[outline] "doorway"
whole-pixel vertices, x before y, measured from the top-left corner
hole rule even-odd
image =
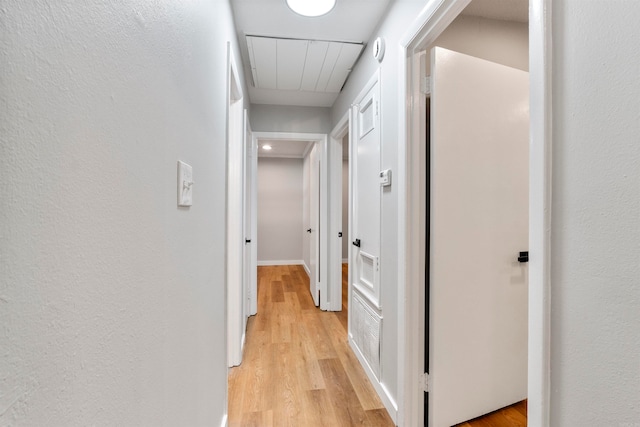
[[[327,253],[327,236],[321,231],[326,229],[327,215],[327,194],[326,151],[327,136],[323,134],[280,132],[254,132],[253,137],[259,152],[260,163],[258,169],[265,168],[268,162],[270,170],[277,171],[281,167],[292,171],[289,178],[277,185],[292,186],[287,196],[287,201],[292,197],[301,199],[292,204],[299,207],[292,210],[282,206],[272,206],[265,210],[258,205],[258,227],[262,236],[258,236],[258,265],[302,265],[309,278],[309,291],[316,305],[326,311],[328,293],[325,288],[327,281]],[[258,181],[257,186],[262,195],[271,183],[270,179],[264,182]],[[268,226],[264,221],[270,217],[283,227]],[[292,216],[291,221],[283,221],[283,216]],[[294,248],[286,253],[277,249]],[[269,146],[269,150],[265,152],[265,146]]]
[[[428,271],[434,264],[424,263],[424,259],[433,259],[435,251],[442,256],[443,250],[434,251],[429,255],[429,244],[434,242],[435,237],[427,234],[433,231],[433,215],[430,219],[418,213],[426,211],[429,202],[437,198],[441,207],[443,201],[428,191],[434,189],[428,178],[440,172],[427,169],[429,165],[438,164],[442,156],[427,162],[427,156],[434,153],[434,146],[427,150],[429,142],[427,135],[433,136],[434,131],[425,120],[425,114],[433,100],[424,101],[432,96],[431,89],[434,84],[433,75],[430,70],[431,49],[440,35],[445,33],[469,1],[445,1],[441,9],[436,6],[426,13],[420,28],[413,30],[412,35],[403,45],[412,47],[407,49],[407,66],[408,83],[407,92],[414,100],[407,112],[409,116],[406,132],[410,142],[406,154],[408,175],[406,185],[407,224],[410,229],[423,231],[414,234],[422,237],[412,239],[410,234],[406,236],[407,260],[407,300],[409,304],[405,320],[409,326],[415,320],[421,325],[414,338],[434,328],[434,320],[439,318],[432,313],[421,311],[420,305],[428,307],[430,297],[441,295],[432,288],[427,294],[429,278],[434,278],[435,271]],[[426,414],[424,397],[434,392],[434,387],[442,386],[442,380],[431,375],[423,376],[421,372],[429,372],[429,359],[433,360],[434,342],[423,338],[419,340],[423,345],[406,358],[407,368],[412,365],[414,381],[408,377],[405,389],[408,397],[406,407],[413,407],[413,414],[409,411],[402,414],[422,426],[422,419],[431,418],[434,414]],[[525,378],[523,388],[526,396],[527,363],[526,358],[527,327],[525,314],[524,332],[519,338],[523,342],[524,362],[520,368],[521,376]],[[528,130],[524,136],[523,148],[527,154],[523,159],[524,165],[524,199],[528,201],[526,189],[528,185]],[[522,270],[518,276],[525,281],[529,272],[517,263],[518,252],[514,250],[514,255],[507,258],[515,270]],[[528,43],[525,38],[523,57],[528,66]],[[525,238],[525,247],[529,226],[527,220],[522,228]],[[432,123],[437,135],[443,128],[442,123]],[[525,203],[523,217],[528,217],[528,208]],[[461,266],[465,264],[464,256],[456,265]],[[411,343],[404,341],[405,349],[410,349]],[[523,31],[524,37],[528,34],[527,23]],[[524,107],[528,110],[528,99],[524,99]],[[476,216],[469,216],[469,222],[475,221]],[[408,391],[415,386],[419,393]],[[442,184],[442,175],[438,175],[438,183]],[[411,283],[423,283],[416,287],[411,287]],[[477,255],[477,251],[472,251],[471,259]],[[443,262],[440,258],[436,266],[442,266]],[[523,310],[526,314],[527,304],[525,300]],[[430,118],[439,113],[431,111]],[[526,287],[519,290],[526,295]],[[442,195],[443,189],[439,187],[438,194]],[[481,206],[485,201],[477,201]],[[437,231],[443,230],[439,225]],[[411,350],[405,350],[408,355]]]

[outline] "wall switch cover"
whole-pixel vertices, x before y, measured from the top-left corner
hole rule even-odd
[[[379,176],[380,178],[380,182],[381,186],[390,186],[391,184],[391,171],[392,170],[388,169],[380,172]]]
[[[178,206],[183,206],[187,207],[192,205],[193,183],[192,167],[184,162],[178,161]]]

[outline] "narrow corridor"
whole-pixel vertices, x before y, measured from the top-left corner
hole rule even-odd
[[[233,427],[242,426],[390,426],[394,425],[348,344],[346,326],[346,311],[335,313],[321,311],[314,306],[309,291],[308,278],[302,266],[271,266],[258,268],[258,314],[249,320],[242,366],[231,368],[229,376],[229,425]]]

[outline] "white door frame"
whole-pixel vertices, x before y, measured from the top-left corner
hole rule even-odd
[[[253,138],[257,148],[259,141],[265,140],[278,140],[305,141],[315,143],[319,150],[320,162],[320,206],[319,219],[321,232],[318,236],[320,247],[320,251],[316,252],[321,262],[316,262],[320,277],[318,284],[320,291],[320,308],[328,311],[331,304],[329,292],[327,288],[328,279],[328,257],[329,253],[328,246],[328,221],[329,217],[328,202],[328,163],[327,159],[328,147],[328,139],[327,134],[284,132],[253,132]]]
[[[328,289],[330,302],[328,311],[342,311],[342,247],[344,238],[351,242],[352,237],[345,235],[342,229],[342,187],[343,139],[345,135],[350,134],[351,119],[350,115],[351,109],[349,109],[330,133],[328,146],[329,172],[329,215],[328,238],[329,242]],[[351,217],[352,207],[351,198],[349,198],[348,215],[349,230],[351,230]],[[351,167],[349,167],[349,182],[348,187],[351,195]],[[349,252],[348,261],[351,257],[351,244],[348,244]],[[342,237],[338,237],[340,232],[343,232]],[[348,268],[349,274],[351,274],[351,268]]]
[[[237,215],[244,211],[243,194],[244,172],[243,168],[244,140],[244,115],[242,85],[239,77],[237,64],[231,46],[227,42],[227,126],[226,130],[227,140],[227,154],[226,158],[227,170],[225,187],[226,191],[226,236],[225,261],[226,269],[225,273],[227,310],[226,314],[227,324],[227,366],[238,366],[242,360],[242,352],[245,339],[246,304],[245,291],[243,284],[243,277],[244,265],[243,256],[244,236],[243,215]]]
[[[432,43],[472,0],[444,0],[429,3],[421,12],[400,41],[399,58],[399,106],[407,106],[399,110],[399,171],[398,175],[399,217],[398,231],[399,243],[398,275],[399,293],[399,323],[399,426],[422,425],[424,418],[422,373],[425,332],[424,321],[424,272],[420,270],[419,229],[420,177],[424,167],[417,162],[420,144],[416,124],[421,118],[415,116],[415,105],[411,101],[420,84],[414,73],[414,55]],[[528,420],[530,426],[549,426],[550,348],[550,256],[552,111],[551,72],[551,0],[529,0],[530,116],[529,263]]]

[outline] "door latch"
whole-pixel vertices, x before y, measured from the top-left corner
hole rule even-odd
[[[341,237],[343,236],[343,233],[342,232],[338,232],[338,237],[342,238]]]
[[[311,233],[312,231],[311,227],[310,229],[309,227],[306,231],[307,233]]]
[[[354,239],[356,240],[352,242],[353,245],[357,247],[361,247],[361,243],[360,239]]]
[[[519,252],[519,257],[517,258],[518,262],[523,263],[527,263],[529,260],[529,256],[528,251],[521,251],[523,252]]]

